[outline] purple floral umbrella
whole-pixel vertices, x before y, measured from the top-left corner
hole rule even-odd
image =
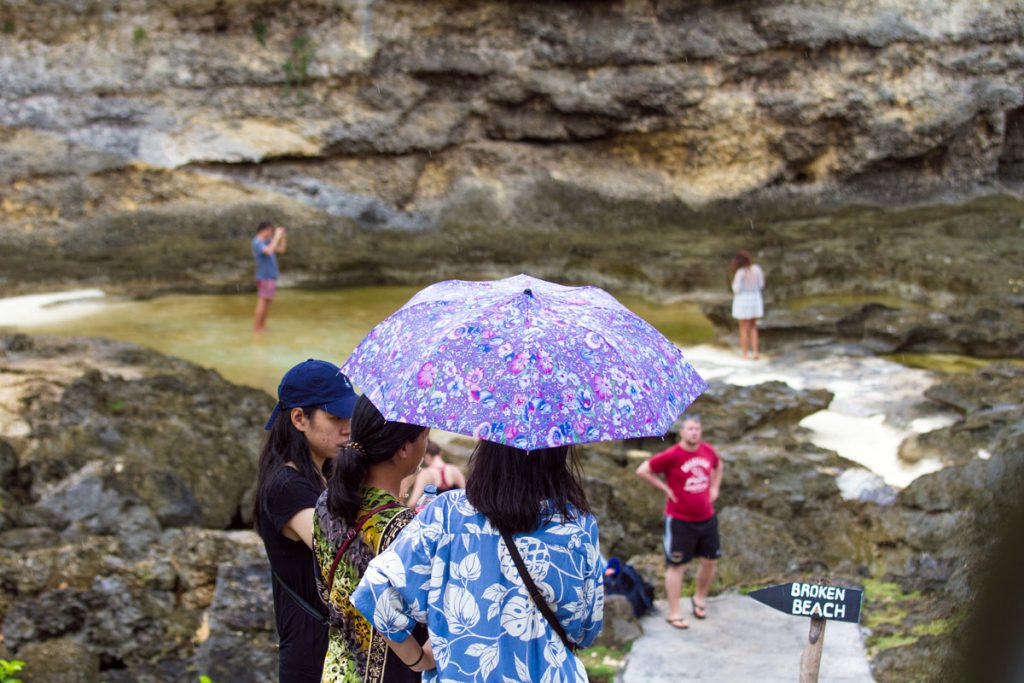
[[[567,287],[524,275],[483,282],[449,280],[426,287],[370,332],[341,368],[357,384],[387,419],[428,426],[529,450],[565,445],[665,434],[674,421],[708,386],[672,342],[606,292],[596,287]]]

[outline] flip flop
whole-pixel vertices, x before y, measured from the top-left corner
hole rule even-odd
[[[696,601],[691,598],[692,610],[694,616],[698,619],[705,619],[707,615],[706,609],[705,605],[696,603]]]
[[[677,617],[675,618],[667,618],[666,621],[670,626],[677,629],[684,630],[689,628],[688,622],[682,617]]]

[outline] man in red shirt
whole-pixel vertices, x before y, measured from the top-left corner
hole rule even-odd
[[[677,628],[684,629],[690,626],[682,615],[679,602],[686,564],[696,555],[699,559],[695,591],[691,600],[693,615],[701,620],[706,617],[705,602],[715,572],[717,560],[721,555],[717,522],[713,504],[718,496],[722,475],[722,463],[715,450],[701,439],[702,428],[699,416],[685,416],[679,434],[679,443],[647,460],[636,469],[637,475],[666,494],[664,548],[667,562],[665,584],[668,601],[668,623]]]

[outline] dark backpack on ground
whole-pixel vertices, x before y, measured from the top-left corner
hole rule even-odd
[[[627,564],[622,565],[617,558],[611,558],[608,563],[607,568],[613,570],[611,574],[606,574],[604,578],[604,588],[606,594],[617,594],[625,596],[629,602],[636,617],[641,617],[653,608],[654,590],[633,567]]]

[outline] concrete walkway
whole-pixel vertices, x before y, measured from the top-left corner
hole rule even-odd
[[[719,681],[730,683],[798,683],[800,656],[807,641],[810,619],[789,616],[742,595],[728,594],[710,598],[707,603],[708,617],[701,622],[690,613],[689,597],[684,598],[684,613],[691,627],[686,630],[675,629],[665,621],[666,609],[663,601],[657,601],[657,612],[641,620],[644,634],[634,643],[621,676],[623,683],[664,683],[686,680]],[[819,679],[820,683],[872,683],[859,626],[830,620],[827,624]]]

